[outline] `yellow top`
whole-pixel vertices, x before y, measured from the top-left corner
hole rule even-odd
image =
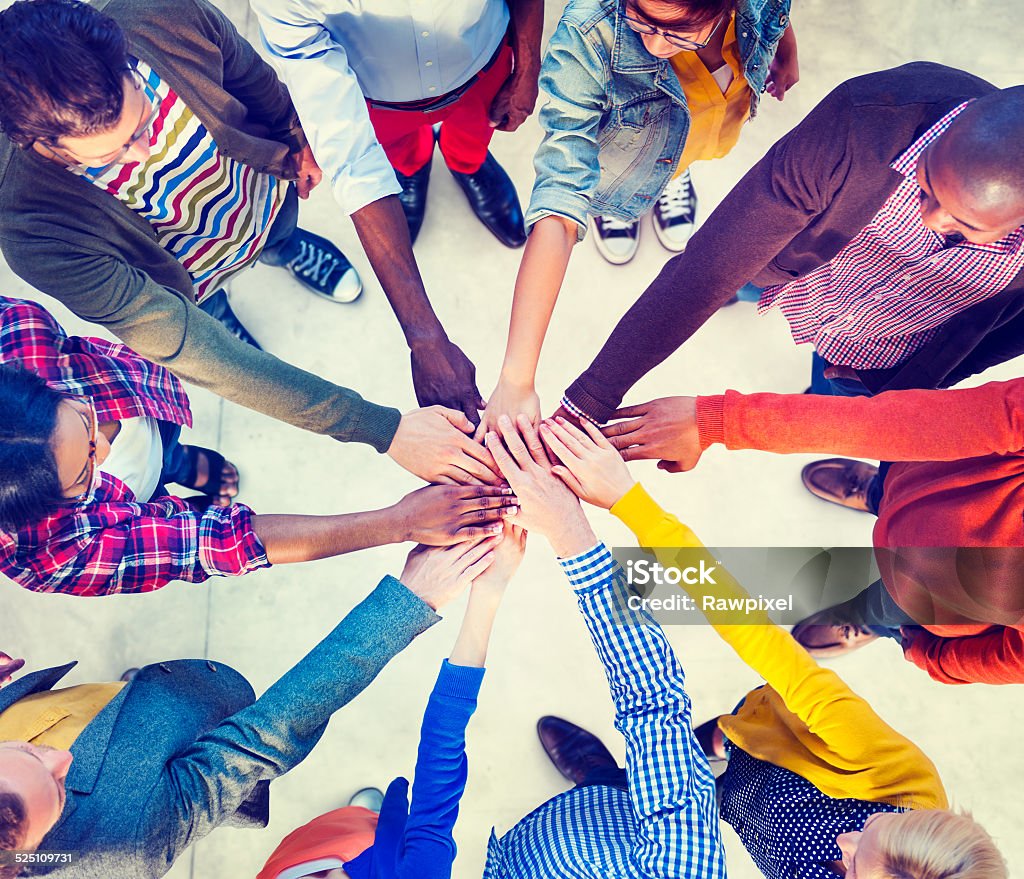
[[[126,684],[120,682],[105,684],[89,684],[37,693],[20,699],[0,714],[0,741],[21,741],[65,750],[69,749],[84,729],[121,690]]]
[[[680,175],[695,161],[724,157],[737,143],[743,125],[749,117],[751,97],[751,90],[744,76],[735,29],[735,15],[726,29],[722,51],[726,64],[732,72],[732,81],[724,93],[714,77],[694,51],[682,51],[671,57],[670,61],[685,95],[690,114],[690,127],[686,142],[674,178]]]
[[[719,726],[735,745],[757,758],[796,772],[828,796],[885,803],[906,808],[948,808],[947,797],[935,766],[919,748],[888,725],[831,670],[820,667],[788,633],[770,620],[765,612],[743,614],[744,623],[737,625],[734,611],[706,611],[709,622],[745,662],[766,680],[767,685],[751,692],[735,715],[720,718]],[[749,594],[722,568],[689,528],[664,511],[638,483],[610,510],[634,532],[641,546],[654,552],[662,566],[674,566],[678,550],[687,549],[686,566],[700,560],[700,550],[706,553],[706,564],[716,566],[715,583],[695,586],[679,583],[701,608],[704,594],[720,598],[746,598]]]

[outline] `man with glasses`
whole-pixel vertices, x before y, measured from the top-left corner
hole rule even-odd
[[[495,482],[488,455],[467,436],[477,400],[463,408],[471,367],[455,345],[435,345],[417,387],[423,405],[455,403],[463,412],[433,407],[402,416],[396,410],[369,403],[353,392],[294,368],[241,341],[248,338],[231,316],[221,287],[257,259],[284,266],[315,291],[339,302],[357,296],[359,282],[334,245],[296,227],[297,198],[307,196],[321,176],[284,85],[220,12],[204,0],[102,0],[92,6],[72,0],[21,0],[0,14],[0,124],[7,136],[0,148],[0,246],[11,268],[34,287],[56,297],[81,317],[103,325],[145,357],[228,399],[292,424],[346,442],[365,442],[427,480]],[[435,317],[424,300],[404,328],[411,338]],[[223,324],[211,319],[203,308],[223,318]]]

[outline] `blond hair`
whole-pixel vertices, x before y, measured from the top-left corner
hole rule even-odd
[[[991,837],[969,814],[933,809],[912,811],[899,815],[899,820],[887,821],[879,827],[877,836],[884,874],[892,879],[1008,879],[1008,869],[1006,863]]]

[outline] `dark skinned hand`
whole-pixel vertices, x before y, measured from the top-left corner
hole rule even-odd
[[[475,367],[458,346],[446,339],[414,344],[411,348],[412,377],[417,400],[421,407],[439,405],[463,412],[474,425],[479,422],[479,411],[485,407],[476,383]]]

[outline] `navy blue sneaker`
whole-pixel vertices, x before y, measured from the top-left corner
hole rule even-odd
[[[338,303],[351,303],[360,297],[363,287],[358,274],[341,250],[327,239],[303,229],[296,229],[289,242],[290,248],[297,248],[296,254],[286,265],[290,272],[305,286],[320,297]]]

